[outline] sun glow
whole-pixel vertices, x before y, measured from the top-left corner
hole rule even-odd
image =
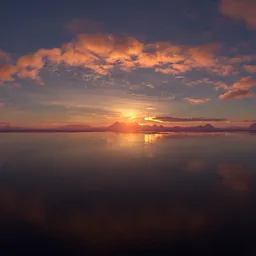
[[[128,121],[133,121],[137,119],[137,113],[136,112],[131,110],[126,110],[128,111],[124,111],[123,110],[122,115],[124,118],[130,120]]]
[[[164,136],[164,134],[145,134],[144,137],[144,143],[147,144],[152,144],[156,142],[156,141]]]
[[[163,123],[163,121],[155,119],[155,117],[145,117],[144,120],[147,121],[156,122]]]

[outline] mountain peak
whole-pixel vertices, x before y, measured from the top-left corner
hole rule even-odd
[[[252,124],[249,128],[251,130],[256,130],[256,123]]]

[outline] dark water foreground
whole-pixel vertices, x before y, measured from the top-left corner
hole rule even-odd
[[[0,255],[68,255],[166,255],[256,255],[256,135],[250,134],[177,134],[159,135],[96,133],[66,134],[51,134],[0,134]]]

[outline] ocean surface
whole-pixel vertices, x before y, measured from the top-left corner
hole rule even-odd
[[[256,135],[243,133],[237,134],[220,133],[208,134],[198,133],[142,134],[86,133],[33,133],[29,134],[0,134],[0,255],[66,255],[198,255],[256,255]]]

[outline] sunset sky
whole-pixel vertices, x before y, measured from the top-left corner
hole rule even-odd
[[[218,126],[249,125],[256,120],[256,100],[255,96],[256,78],[256,0],[224,0],[120,1],[47,1],[23,1],[5,0],[0,5],[0,125],[7,124],[32,127],[47,127],[70,124],[106,125],[118,121],[136,121],[142,124],[153,123],[167,125],[198,125],[198,120]]]

